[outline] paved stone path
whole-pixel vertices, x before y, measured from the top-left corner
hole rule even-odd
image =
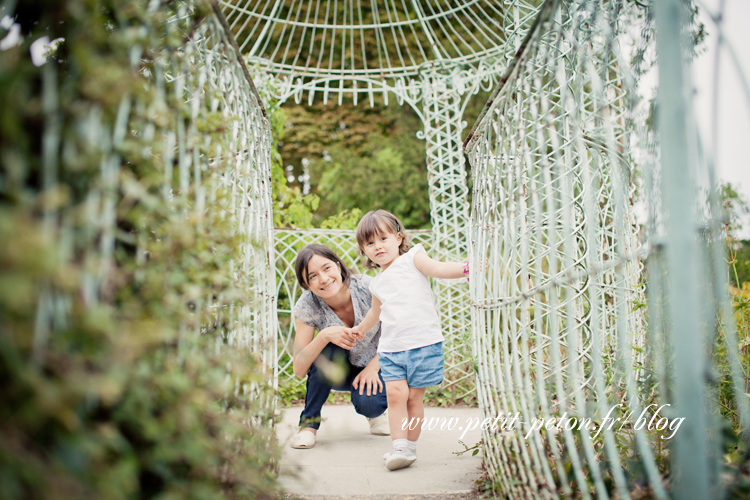
[[[289,440],[297,428],[301,406],[283,410],[281,423],[277,426],[277,435],[284,449],[280,466],[280,483],[289,496],[310,499],[354,499],[383,500],[391,498],[410,498],[414,500],[441,498],[471,499],[477,478],[481,475],[481,453],[472,457],[472,451],[457,455],[467,447],[474,447],[480,440],[478,425],[480,414],[478,408],[426,408],[425,419],[428,423],[433,419],[436,429],[422,431],[417,452],[418,459],[412,466],[396,471],[388,471],[384,466],[382,455],[391,448],[390,436],[372,436],[366,419],[356,413],[351,405],[326,405],[323,409],[323,420],[315,448],[305,450],[289,448]],[[440,423],[452,429],[439,430]]]

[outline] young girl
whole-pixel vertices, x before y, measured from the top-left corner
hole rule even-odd
[[[389,423],[393,443],[392,450],[384,456],[389,471],[407,467],[416,460],[416,446],[424,416],[423,401],[426,387],[442,383],[444,359],[441,327],[428,277],[443,278],[461,278],[468,273],[468,263],[440,262],[429,258],[420,244],[410,249],[410,240],[398,218],[388,211],[376,210],[367,213],[358,224],[356,235],[360,249],[367,259],[366,267],[383,269],[370,283],[369,288],[373,296],[371,308],[361,322],[350,330],[359,339],[381,320],[381,335],[378,350],[381,372],[386,385]],[[402,424],[413,420],[421,424],[408,431]]]

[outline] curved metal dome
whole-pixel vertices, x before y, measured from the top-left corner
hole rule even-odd
[[[527,0],[247,0],[221,0],[221,6],[241,49],[251,64],[257,64],[270,73],[285,78],[290,93],[304,90],[356,94],[366,92],[408,90],[414,79],[420,79],[430,68],[467,71],[473,75],[483,74],[498,61],[512,58],[521,35],[537,13],[540,1]]]

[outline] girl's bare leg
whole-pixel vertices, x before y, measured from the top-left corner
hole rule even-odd
[[[408,393],[407,408],[408,418],[407,422],[418,422],[418,425],[410,425],[406,436],[409,441],[417,441],[420,435],[422,426],[422,422],[424,418],[424,396],[426,391],[426,387],[424,388],[408,388]]]
[[[391,436],[392,440],[399,439],[407,439],[407,434],[406,426],[403,426],[404,419],[408,419],[408,415],[407,403],[410,398],[410,390],[407,384],[406,380],[397,380],[393,381],[385,381],[388,404],[388,417]]]

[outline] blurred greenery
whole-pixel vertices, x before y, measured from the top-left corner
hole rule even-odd
[[[744,284],[750,282],[750,240],[739,239],[738,235],[743,228],[741,219],[750,211],[750,207],[747,201],[731,183],[724,183],[719,188],[719,199],[725,214],[724,228],[727,240],[730,264],[729,281],[736,288],[742,288]]]
[[[733,242],[733,260],[735,264],[736,276],[734,276],[734,273],[730,273],[730,280],[735,287],[741,288],[746,284],[750,284],[750,240],[745,239]]]
[[[398,215],[409,229],[426,229],[431,227],[425,141],[416,136],[424,127],[419,116],[410,106],[398,106],[392,97],[387,107],[381,97],[375,97],[374,107],[362,102],[357,106],[347,101],[341,103],[316,101],[310,106],[287,101],[280,107],[284,119],[283,139],[278,142],[278,149],[283,167],[290,168],[295,178],[290,184],[300,189],[303,184],[299,179],[305,172],[303,164],[307,163],[311,196],[319,198],[317,210],[313,209],[312,224],[317,227],[346,229],[357,225],[359,214],[377,208],[385,208]],[[471,126],[478,117],[489,96],[487,91],[469,97],[463,119]],[[469,165],[466,161],[467,181]]]
[[[150,77],[164,71],[162,64],[186,64],[185,35],[211,11],[208,2],[198,1],[182,20],[184,32],[167,26],[177,7],[167,2],[148,12],[145,3],[128,0],[69,0],[61,4],[32,0],[19,2],[16,14],[24,36],[22,44],[0,52],[0,400],[0,499],[117,499],[148,498],[175,499],[266,498],[276,496],[275,465],[279,453],[273,439],[271,408],[262,407],[256,390],[268,377],[254,355],[231,344],[236,310],[248,299],[233,270],[234,262],[240,261],[243,243],[227,213],[230,208],[230,189],[223,189],[218,175],[205,174],[201,182],[182,187],[163,154],[169,135],[190,117],[190,103],[176,97],[170,82],[163,93]],[[209,113],[197,126],[205,140],[189,144],[200,158],[213,141],[227,141],[221,120]],[[36,68],[29,59],[30,44],[42,36],[65,39],[48,63]],[[195,210],[201,190],[211,193],[211,210]],[[164,178],[173,175],[170,195],[163,196]],[[126,108],[130,120],[119,130],[116,124]],[[124,139],[112,148],[112,136],[120,133]],[[133,58],[136,45],[144,51]]]
[[[429,198],[424,141],[417,139],[416,134],[422,127],[419,117],[409,107],[385,106],[380,98],[374,107],[359,105],[315,102],[312,106],[303,106],[288,102],[283,107],[289,118],[285,137],[279,148],[284,165],[292,165],[299,176],[304,173],[302,165],[307,160],[312,191],[321,198],[317,215],[321,220],[347,210],[358,209],[364,212],[377,208],[387,208],[400,216],[407,227],[415,229],[429,227]]]

